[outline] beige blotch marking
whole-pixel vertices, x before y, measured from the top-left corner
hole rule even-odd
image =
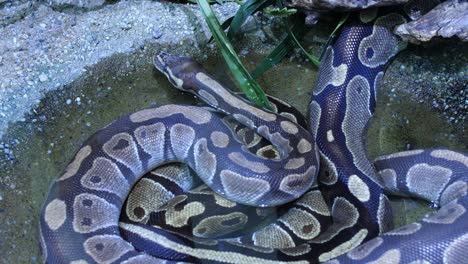
[[[306,207],[315,212],[322,215],[329,216],[330,216],[330,212],[329,208],[324,199],[323,196],[320,191],[309,191],[296,201],[296,204]]]
[[[66,179],[76,174],[83,160],[87,157],[88,157],[91,152],[92,148],[88,145],[83,147],[79,150],[75,156],[73,161],[68,165],[65,172],[57,181],[61,181]]]
[[[346,79],[348,70],[348,66],[344,63],[341,64],[336,67],[332,65],[334,65],[334,51],[332,47],[328,47],[325,52],[323,59],[321,62],[320,77],[317,82],[314,92],[314,95],[320,94],[327,86],[331,84],[336,87],[342,85]]]
[[[198,237],[209,238],[214,238],[219,237],[244,228],[248,220],[248,216],[243,213],[239,212],[233,212],[228,214],[222,215],[217,215],[205,218],[201,220],[199,224],[195,226],[193,230],[193,234]],[[228,225],[224,223],[230,223],[228,221],[238,221]]]
[[[99,263],[108,264],[112,263],[128,252],[134,250],[133,246],[128,242],[124,240],[119,236],[115,235],[97,235],[87,239],[83,244],[86,253],[92,257],[94,261]]]
[[[297,134],[299,130],[298,129],[297,125],[289,121],[281,121],[280,124],[281,128],[286,132],[290,134]]]
[[[201,98],[208,103],[213,106],[218,106],[218,102],[214,96],[204,90],[200,90],[198,93]]]
[[[233,113],[233,117],[239,122],[249,127],[254,127],[254,122],[252,120],[245,116],[241,114],[236,114],[238,113],[234,114]]]
[[[64,201],[58,199],[54,199],[46,206],[44,215],[44,219],[50,229],[54,231],[61,227],[65,221],[67,217],[66,210],[66,205]]]
[[[443,257],[443,263],[446,264],[453,264],[466,263],[466,249],[468,249],[468,234],[465,234],[460,237],[456,238],[446,249],[444,252]]]
[[[160,261],[160,260],[148,255],[140,255],[133,257],[121,262],[121,264],[140,264],[144,263],[149,264],[159,264],[159,263],[163,264],[165,263]]]
[[[212,114],[210,112],[198,107],[183,106],[177,105],[165,105],[155,108],[147,109],[139,111],[130,115],[130,120],[136,123],[143,122],[155,118],[165,118],[177,114],[182,114],[184,117],[197,124],[205,124],[210,122]]]
[[[75,197],[73,205],[73,230],[78,233],[90,233],[100,229],[112,226],[116,226],[121,211],[116,206],[105,199],[96,195],[89,193],[81,193]]]
[[[192,145],[195,138],[195,131],[192,127],[182,124],[174,124],[170,130],[170,135],[171,147],[174,153],[178,160],[182,161],[187,157],[189,150]]]
[[[366,237],[368,233],[368,229],[362,229],[354,235],[351,239],[343,243],[336,247],[332,250],[328,252],[324,253],[319,256],[319,261],[322,262],[332,259],[345,253],[349,251],[362,243]]]
[[[194,157],[195,165],[195,171],[199,174],[197,175],[207,183],[212,183],[213,178],[215,174],[217,164],[216,155],[209,150],[207,146],[207,138],[200,138],[195,144],[193,148]]]
[[[298,256],[306,254],[310,252],[311,250],[311,249],[310,245],[306,244],[303,244],[296,246],[297,247],[278,249],[282,252],[287,255],[292,256]]]
[[[242,263],[269,264],[277,264],[277,261],[261,259],[256,257],[248,256],[240,253],[220,251],[205,249],[197,248],[193,248],[180,243],[174,242],[168,239],[162,235],[156,234],[158,233],[148,231],[148,230],[135,225],[120,223],[120,227],[135,233],[141,234],[144,238],[157,243],[166,248],[170,248],[174,250],[183,254],[187,254],[193,256],[197,258],[203,259],[209,256],[212,261],[224,262],[227,260],[232,260],[234,259]],[[306,261],[300,261],[295,263],[301,263],[306,264]]]
[[[293,158],[289,160],[288,161],[285,166],[286,169],[297,169],[301,167],[305,164],[305,159],[302,157],[298,158]]]
[[[370,264],[374,264],[391,263],[398,263],[400,262],[401,254],[399,250],[397,249],[391,249],[386,252],[379,258],[374,261],[368,263]]]
[[[307,240],[315,238],[321,231],[321,227],[320,223],[313,215],[306,211],[298,208],[291,208],[286,214],[281,217],[279,221],[289,227],[294,233],[294,234],[302,239]]]
[[[430,155],[434,157],[443,159],[451,161],[457,161],[463,164],[468,167],[468,156],[463,155],[463,154],[448,150],[435,150],[431,152]]]
[[[82,259],[80,260],[75,260],[70,262],[70,264],[88,264],[88,262]]]
[[[409,169],[406,176],[408,189],[413,192],[418,194],[418,195],[431,201],[437,201],[441,192],[449,181],[452,174],[452,170],[444,167],[438,166],[432,166],[425,163],[421,163],[413,166]]]
[[[282,191],[293,195],[302,194],[311,186],[313,180],[315,180],[316,167],[314,166],[310,166],[304,173],[300,174],[291,174],[283,178],[283,179],[280,184],[279,189]]]
[[[369,201],[370,197],[370,193],[369,188],[365,182],[356,175],[351,175],[348,181],[348,187],[351,193],[362,202],[366,202]]]
[[[464,206],[457,203],[457,201],[452,201],[452,202],[442,207],[436,212],[428,217],[427,217],[422,220],[429,223],[444,224],[452,224],[461,216],[466,212],[466,210]]]
[[[394,169],[383,169],[378,172],[383,183],[385,187],[391,190],[396,190],[397,186],[397,179],[396,181],[397,175]]]
[[[246,158],[242,153],[238,152],[228,153],[228,158],[236,164],[244,168],[246,168],[254,172],[259,173],[266,173],[270,171],[270,168],[269,168],[265,165],[263,163],[251,161]]]
[[[377,237],[361,245],[349,252],[348,252],[347,256],[351,259],[356,260],[360,260],[366,257],[370,254],[378,247],[383,243],[383,239],[381,237]]]
[[[454,182],[447,187],[443,192],[440,199],[440,205],[445,205],[454,200],[467,195],[468,191],[468,183],[462,180],[461,180]]]
[[[421,260],[416,260],[409,263],[410,264],[432,264],[428,261],[424,260],[419,259]]]
[[[239,174],[229,170],[221,170],[220,176],[221,182],[228,197],[233,199],[237,201],[241,200],[247,203],[253,203],[265,194],[270,191],[270,185],[267,181],[255,178],[245,177]]]
[[[176,227],[181,227],[188,224],[188,221],[191,217],[196,216],[201,214],[205,211],[205,207],[202,203],[198,202],[190,202],[184,206],[182,210],[176,210],[175,207],[178,204],[171,204],[171,206],[167,209],[166,214],[166,220],[167,224]],[[178,201],[181,202],[183,201]]]
[[[239,247],[245,248],[253,250],[257,252],[266,253],[271,253],[275,250],[271,248],[262,247],[249,244],[242,243],[240,239],[238,238],[233,238],[235,239],[230,239],[226,241],[229,243],[235,245]]]
[[[407,157],[416,155],[420,154],[424,152],[424,150],[408,150],[410,151],[405,151],[392,154],[388,155],[381,156],[374,160],[377,161],[389,159],[403,157]]]
[[[299,152],[299,153],[303,154],[308,152],[312,150],[312,146],[310,142],[309,141],[305,139],[301,139],[298,144],[297,148]]]
[[[115,135],[109,140],[103,144],[103,149],[105,153],[126,166],[135,174],[141,173],[142,166],[141,161],[139,157],[138,151],[137,144],[131,135],[127,133],[120,133]],[[124,144],[124,146],[120,145]]]
[[[269,248],[287,248],[294,247],[295,243],[287,231],[275,224],[271,224],[255,232],[252,236],[253,242],[254,240],[254,245]]]
[[[215,203],[221,206],[229,208],[235,207],[238,204],[225,198],[215,193],[214,195],[215,201]]]
[[[389,235],[409,235],[414,233],[421,229],[422,225],[420,223],[416,223],[416,222],[401,227],[386,233],[384,234]]]
[[[327,133],[327,141],[329,142],[333,142],[335,139],[333,135],[333,131],[332,130],[328,130]]]
[[[128,216],[132,221],[139,222],[145,220],[151,212],[157,211],[160,207],[166,203],[171,199],[174,198],[174,194],[168,190],[161,184],[155,181],[146,178],[142,178],[141,180],[136,183],[127,199],[126,210]],[[136,215],[134,210],[140,210],[141,215]]]
[[[120,197],[123,201],[127,193],[130,188],[128,182],[116,164],[110,160],[102,157],[99,157],[94,160],[91,168],[81,177],[80,182],[84,187],[91,189],[113,193]]]
[[[202,72],[198,72],[195,77],[199,81],[207,86],[211,91],[215,93],[227,103],[239,109],[242,109],[259,117],[259,118],[269,122],[276,120],[276,115],[262,110],[249,104],[242,100],[238,98],[231,93],[220,84],[204,73]]]
[[[152,164],[162,161],[164,157],[165,133],[166,129],[165,125],[161,122],[159,122],[154,124],[146,126],[140,126],[135,130],[134,134],[136,139],[138,143],[143,149],[147,153],[151,156],[151,160],[148,162]]]
[[[219,131],[215,131],[211,133],[210,138],[214,146],[221,148],[226,148],[229,143],[229,137],[226,133]]]

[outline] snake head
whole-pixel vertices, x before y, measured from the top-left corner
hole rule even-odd
[[[156,68],[165,75],[166,75],[169,81],[177,88],[184,91],[191,91],[192,86],[191,84],[194,77],[197,72],[204,71],[203,67],[198,62],[193,59],[189,57],[184,57],[172,55],[165,52],[158,52],[154,57],[153,62]]]

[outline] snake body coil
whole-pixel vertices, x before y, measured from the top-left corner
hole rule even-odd
[[[192,60],[161,53],[155,57],[155,65],[177,88],[194,93],[213,107],[255,131],[274,145],[279,152],[279,158],[267,159],[252,154],[237,138],[227,124],[211,111],[195,106],[167,105],[140,111],[121,118],[100,130],[85,142],[65,171],[53,184],[43,208],[40,220],[40,237],[45,263],[162,263],[174,261],[203,262],[271,263],[277,260],[305,263],[330,260],[334,263],[358,262],[391,263],[426,263],[461,263],[468,258],[468,217],[467,208],[468,155],[442,149],[408,151],[380,158],[374,165],[367,158],[363,141],[367,124],[374,110],[376,94],[386,66],[402,47],[402,43],[391,33],[392,27],[403,22],[405,17],[393,13],[361,12],[346,25],[332,46],[327,48],[310,108],[309,132],[284,116],[260,109],[234,95],[209,76],[201,66]],[[214,240],[201,240],[138,224],[119,223],[120,212],[131,189],[144,174],[155,167],[173,161],[186,162],[209,187],[226,198],[240,203],[262,207],[282,204],[300,197],[277,221],[253,233],[236,239]],[[384,189],[395,193],[423,198],[437,203],[440,207],[438,211],[418,222],[393,230],[390,207]],[[165,185],[158,183],[153,187],[168,195],[178,179],[164,179]],[[203,205],[192,203],[192,210],[204,210]],[[317,186],[311,188],[318,175]]]

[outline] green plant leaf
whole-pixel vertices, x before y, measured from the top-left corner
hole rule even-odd
[[[249,16],[256,12],[273,3],[273,0],[248,0],[240,6],[230,25],[227,35],[230,40],[232,40],[237,32],[239,31],[241,27]]]
[[[248,72],[241,62],[234,49],[228,39],[207,0],[197,0],[198,4],[207,23],[220,50],[234,77],[242,90],[251,101],[260,106],[272,110],[271,106],[265,94],[258,84]]]
[[[230,25],[230,24],[232,21],[234,17],[233,15],[232,17],[231,17],[227,19],[221,24],[221,28],[224,30],[226,30]],[[210,43],[212,42],[214,38],[213,39],[213,35],[212,35],[209,40],[208,42]],[[197,0],[193,0],[195,1]]]
[[[281,61],[288,53],[289,51],[293,49],[294,45],[289,36],[286,36],[274,50],[265,58],[261,61],[251,73],[252,77],[256,79],[260,76],[265,72]]]

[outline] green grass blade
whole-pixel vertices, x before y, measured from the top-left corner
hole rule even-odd
[[[233,16],[229,18],[224,21],[221,25],[222,30],[226,30],[230,25],[234,17],[235,16]],[[213,35],[212,35],[209,40],[208,42],[210,43],[212,42],[214,38],[213,39]],[[197,0],[193,0],[195,1]]]
[[[280,43],[266,58],[262,60],[262,62],[258,64],[251,74],[253,78],[257,78],[263,74],[265,72],[281,61],[288,53],[288,52],[292,50],[294,46],[294,44],[289,37],[290,36],[286,36]]]
[[[197,0],[198,4],[207,23],[219,48],[234,77],[238,82],[240,87],[249,99],[256,104],[267,109],[272,109],[268,100],[265,94],[258,84],[248,72],[241,62],[234,49],[228,39],[207,0]]]
[[[241,27],[248,17],[257,11],[260,10],[268,5],[272,4],[274,2],[271,0],[247,0],[246,2],[241,5],[235,15],[233,20],[230,25],[227,35],[230,40],[232,40],[237,32],[239,31]]]
[[[308,53],[296,37],[293,31],[287,25],[287,32],[289,36],[292,40],[294,44],[298,46],[302,51],[309,59],[315,66],[319,67],[320,65],[320,60]]]

